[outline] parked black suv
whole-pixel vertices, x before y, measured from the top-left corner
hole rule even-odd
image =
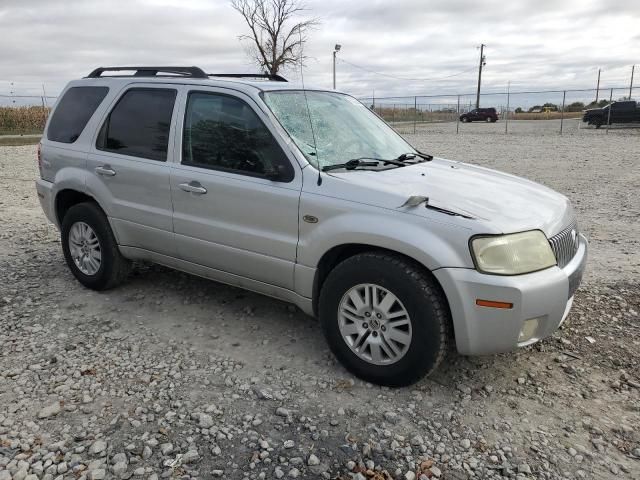
[[[602,108],[589,109],[585,111],[582,120],[589,125],[593,125],[597,128],[607,124],[640,122],[640,107],[637,101],[630,100],[628,101],[622,101],[614,102]]]
[[[460,116],[460,121],[464,122],[481,121],[489,122],[493,123],[498,120],[498,116],[495,108],[478,108],[465,113]]]

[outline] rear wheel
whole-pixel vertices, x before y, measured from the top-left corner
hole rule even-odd
[[[420,267],[402,256],[386,253],[371,252],[357,255],[342,262],[330,273],[322,288],[319,305],[319,314],[324,333],[332,351],[345,367],[355,375],[369,382],[395,387],[411,384],[435,370],[444,357],[448,342],[449,311],[443,294],[434,279]]]
[[[469,118],[467,117],[462,117],[461,120],[463,123],[467,123],[470,122]]]
[[[105,290],[115,286],[126,278],[130,269],[130,262],[122,256],[118,248],[115,238],[105,215],[95,203],[87,202],[72,206],[66,213],[62,221],[61,230],[61,237],[64,256],[68,266],[76,278],[86,287],[96,290]]]

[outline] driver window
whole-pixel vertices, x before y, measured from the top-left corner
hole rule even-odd
[[[182,164],[255,176],[263,176],[279,168],[291,169],[284,154],[271,134],[253,110],[243,101],[228,95],[200,92],[190,92],[188,99],[183,133],[182,154]]]

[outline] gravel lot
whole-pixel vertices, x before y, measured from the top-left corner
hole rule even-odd
[[[34,191],[35,146],[0,148],[0,475],[0,480],[139,478],[199,478],[260,479],[266,478],[415,479],[519,478],[524,479],[640,479],[640,257],[638,253],[640,206],[640,136],[635,130],[587,131],[561,136],[546,134],[547,122],[517,126],[522,132],[511,135],[487,135],[486,129],[497,125],[466,125],[463,134],[445,133],[446,124],[424,128],[408,139],[427,152],[493,167],[535,179],[568,195],[577,207],[581,227],[592,241],[589,270],[568,322],[552,338],[512,354],[475,358],[452,355],[436,374],[411,388],[393,390],[366,384],[350,376],[330,355],[317,324],[287,304],[160,267],[139,265],[126,285],[102,294],[83,289],[64,265],[57,231],[45,222]]]

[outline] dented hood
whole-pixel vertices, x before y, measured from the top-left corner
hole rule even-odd
[[[431,217],[435,215],[450,219],[458,218],[439,211],[427,209],[424,203],[414,207],[400,207],[412,196],[427,196],[431,206],[473,218],[469,221],[478,223],[487,228],[487,233],[495,232],[508,233],[532,229],[541,229],[548,236],[554,235],[572,221],[574,214],[569,200],[563,195],[537,183],[512,175],[485,168],[434,157],[433,161],[382,171],[367,171],[331,172],[331,187],[336,195],[350,200],[386,208],[391,208]]]

